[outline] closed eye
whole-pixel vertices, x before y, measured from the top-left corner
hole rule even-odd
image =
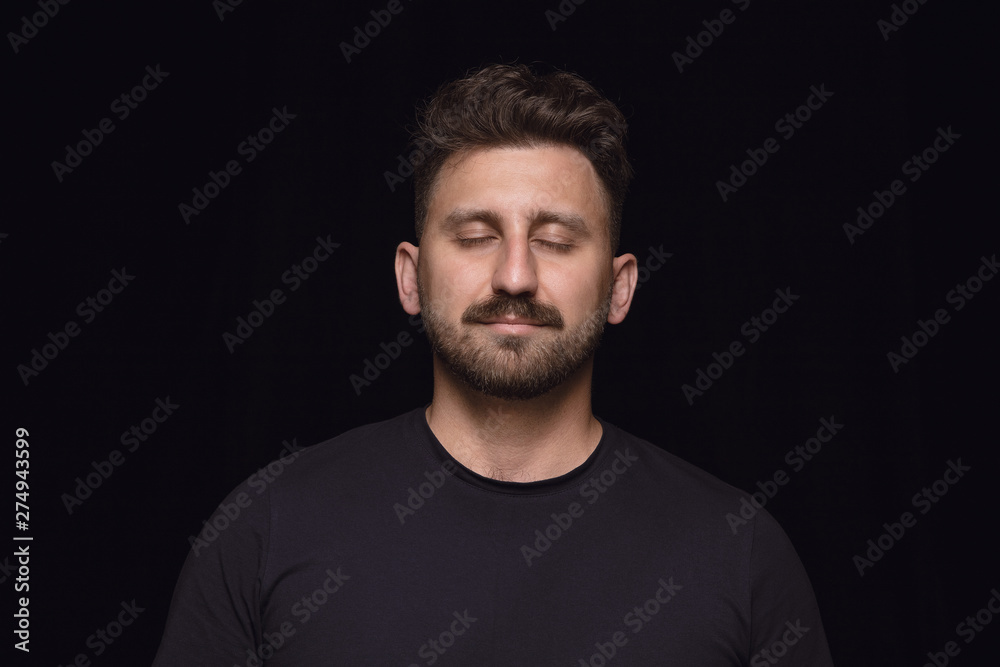
[[[492,237],[457,237],[457,241],[464,246],[476,246],[481,245],[488,242],[492,240]]]
[[[483,245],[492,241],[495,237],[456,237],[456,241],[461,245],[467,247],[471,247]],[[559,243],[542,239],[537,239],[536,242],[546,248],[561,252],[567,252],[574,247],[569,244]]]

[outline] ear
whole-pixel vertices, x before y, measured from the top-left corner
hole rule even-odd
[[[419,314],[420,306],[417,285],[417,268],[419,248],[408,242],[402,242],[397,247],[395,259],[395,271],[399,298],[404,311],[411,315]]]
[[[637,258],[629,252],[613,259],[612,268],[612,278],[613,282],[612,297],[607,321],[612,324],[617,324],[623,321],[629,310],[637,283]]]

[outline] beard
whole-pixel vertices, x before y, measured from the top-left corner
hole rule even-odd
[[[564,382],[593,356],[600,342],[610,308],[613,283],[601,305],[580,324],[568,330],[558,309],[529,297],[515,297],[504,294],[495,294],[482,301],[472,304],[463,312],[460,325],[449,322],[435,309],[425,290],[418,271],[417,285],[423,323],[433,351],[450,371],[471,388],[487,396],[508,400],[527,400],[543,395]],[[477,323],[488,318],[512,315],[547,325],[534,334],[524,335],[496,333]]]

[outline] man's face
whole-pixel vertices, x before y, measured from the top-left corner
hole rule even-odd
[[[606,208],[597,174],[582,152],[566,146],[482,149],[454,156],[442,167],[430,203],[419,255],[417,278],[422,317],[432,348],[446,366],[471,387],[489,396],[507,399],[529,399],[543,394],[560,384],[589,360],[599,342],[610,308],[612,259]]]

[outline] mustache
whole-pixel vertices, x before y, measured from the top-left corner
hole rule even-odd
[[[536,301],[528,297],[517,297],[499,294],[495,294],[482,301],[471,305],[463,312],[462,323],[470,324],[488,318],[512,315],[516,317],[534,320],[541,324],[563,329],[564,322],[560,312],[554,306]]]

